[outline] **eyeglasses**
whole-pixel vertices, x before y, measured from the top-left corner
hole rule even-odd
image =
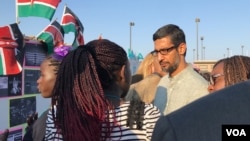
[[[178,45],[174,45],[174,46],[168,48],[164,48],[159,50],[155,50],[150,53],[154,56],[157,56],[160,51],[161,56],[162,55],[166,55],[170,52],[175,48],[179,46]]]
[[[216,79],[219,77],[224,76],[224,74],[213,74],[215,75],[211,75],[210,78],[209,84],[214,86],[215,84]]]

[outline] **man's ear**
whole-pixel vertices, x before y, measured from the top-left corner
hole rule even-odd
[[[181,43],[178,48],[179,54],[184,55],[186,51],[186,44],[185,43]]]

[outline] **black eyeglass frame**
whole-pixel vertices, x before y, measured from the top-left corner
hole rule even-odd
[[[173,49],[177,48],[179,45],[175,45],[167,48],[163,48],[159,50],[154,50],[150,52],[153,56],[157,56],[159,52],[161,55],[166,55],[170,53]]]

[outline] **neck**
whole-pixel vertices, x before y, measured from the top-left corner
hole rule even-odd
[[[113,86],[108,89],[105,89],[104,92],[106,99],[115,107],[121,106],[120,105],[120,104],[122,100],[120,97],[120,96],[122,92],[120,88],[121,87],[119,87],[116,85]]]
[[[123,104],[123,100],[120,98],[121,97],[117,95],[112,93],[105,93],[105,96],[108,101],[115,107],[119,107],[122,102]]]

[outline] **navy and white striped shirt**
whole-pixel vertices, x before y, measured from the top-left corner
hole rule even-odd
[[[131,140],[150,141],[151,139],[152,134],[156,121],[159,119],[160,115],[159,109],[155,106],[151,104],[145,104],[144,115],[144,119],[143,123],[142,130],[140,130],[136,129],[136,124],[132,130],[131,128],[126,126],[127,122],[127,114],[130,103],[129,101],[128,101],[116,108],[115,109],[115,113],[117,124],[110,128],[112,128],[113,129],[109,139],[106,140],[109,141],[115,141],[119,140],[120,141],[127,140]],[[50,110],[48,114],[48,118],[46,122],[46,131],[45,140],[50,140],[59,141],[63,140],[63,139],[62,135],[57,133],[57,129],[55,128],[52,116],[52,111]],[[103,124],[103,130],[105,130],[105,124]]]

